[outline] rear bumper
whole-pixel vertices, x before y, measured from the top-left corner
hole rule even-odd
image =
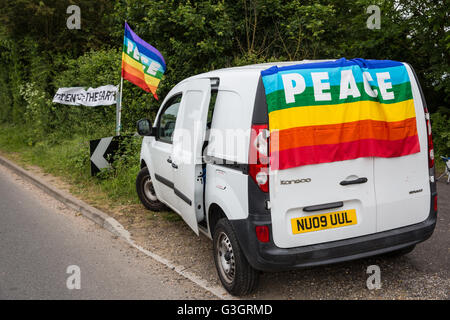
[[[254,228],[258,225],[269,225],[270,229],[272,224],[260,215],[250,215],[248,219],[236,220],[230,220],[235,230],[241,247],[248,261],[255,269],[263,271],[278,271],[295,269],[342,262],[381,254],[411,246],[426,240],[431,236],[434,230],[436,223],[437,212],[432,209],[429,216],[426,220],[420,223],[396,229],[358,237],[336,241],[286,249],[277,247],[271,239],[269,243],[262,243],[257,240]]]

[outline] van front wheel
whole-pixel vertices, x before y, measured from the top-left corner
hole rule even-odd
[[[143,205],[148,209],[152,211],[162,211],[166,208],[164,204],[159,201],[156,196],[150,174],[147,167],[143,167],[140,171],[137,176],[136,181],[136,190],[139,198]]]
[[[216,268],[221,282],[227,291],[233,295],[238,296],[249,294],[257,287],[259,276],[258,271],[252,268],[245,257],[239,245],[234,231],[230,223],[226,218],[223,218],[218,221],[214,231],[213,240],[213,251]]]

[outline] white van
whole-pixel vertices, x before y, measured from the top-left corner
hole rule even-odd
[[[144,136],[141,152],[141,168],[136,181],[137,193],[144,206],[153,211],[163,210],[167,206],[180,215],[196,234],[203,233],[213,240],[214,261],[222,284],[232,295],[245,295],[257,286],[259,271],[279,271],[334,263],[387,253],[407,254],[418,243],[430,237],[435,227],[437,212],[437,195],[434,177],[434,160],[429,116],[421,88],[412,67],[404,63],[410,79],[421,152],[396,158],[377,158],[373,157],[302,166],[281,170],[271,170],[269,164],[251,160],[256,155],[268,155],[268,109],[260,72],[272,66],[284,66],[316,61],[262,64],[223,69],[202,74],[183,80],[170,91],[164,100],[153,124],[147,119],[139,120],[137,124],[139,134]],[[341,227],[298,233],[292,227],[291,219],[345,211],[354,211],[357,223],[345,224]]]

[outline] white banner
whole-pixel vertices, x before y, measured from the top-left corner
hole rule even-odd
[[[53,102],[62,104],[71,105],[97,106],[102,105],[109,105],[116,104],[116,98],[118,90],[118,87],[113,85],[107,85],[96,88],[90,88],[87,90],[81,87],[63,88],[59,88],[53,99]]]

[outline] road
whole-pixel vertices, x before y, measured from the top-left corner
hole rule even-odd
[[[68,209],[58,202],[0,166],[0,299],[215,299],[213,295],[178,274],[132,248],[124,242],[72,210]]]

